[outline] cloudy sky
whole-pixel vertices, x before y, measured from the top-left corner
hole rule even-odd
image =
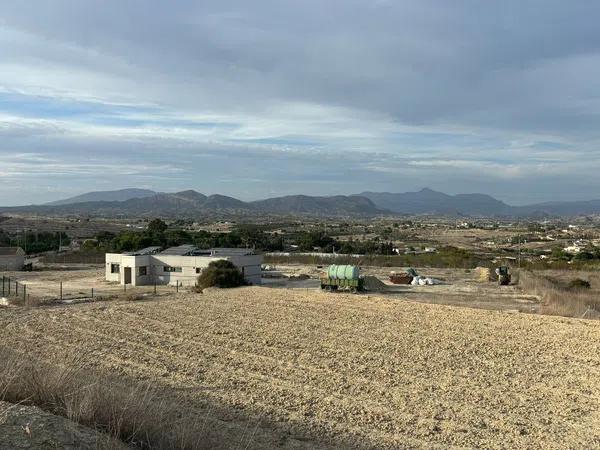
[[[515,204],[549,200],[600,198],[600,3],[574,0],[431,1],[339,0],[199,0],[195,1],[107,0],[37,1],[3,0],[0,10],[0,205],[39,203],[94,190],[141,187],[169,192],[191,188],[206,193],[221,193],[248,200],[295,193],[318,194],[358,193],[365,190],[401,192],[429,187],[450,193],[483,192]]]

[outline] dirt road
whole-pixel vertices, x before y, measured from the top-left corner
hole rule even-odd
[[[151,380],[164,388],[165,393],[183,397],[190,407],[186,413],[210,418],[206,433],[221,433],[224,448],[334,448],[600,448],[600,322],[432,305],[371,296],[331,295],[310,291],[251,287],[233,290],[217,290],[202,294],[180,294],[168,300],[133,302],[113,302],[34,309],[0,309],[0,339],[3,344],[57,362],[75,353],[89,367],[138,379]]]

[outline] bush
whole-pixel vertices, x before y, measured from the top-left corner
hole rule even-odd
[[[589,281],[588,281],[578,278],[575,279],[571,280],[568,285],[569,290],[570,289],[590,289],[591,286]]]
[[[226,260],[218,260],[210,263],[207,268],[203,270],[201,275],[197,278],[197,288],[201,290],[208,287],[231,288],[246,285],[246,283],[243,275],[234,264]]]

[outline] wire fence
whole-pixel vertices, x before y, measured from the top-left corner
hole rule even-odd
[[[0,297],[5,299],[10,304],[26,306],[36,306],[55,303],[69,303],[123,298],[133,300],[147,296],[177,293],[191,287],[185,287],[179,282],[175,285],[163,285],[157,284],[140,286],[112,284],[104,284],[82,287],[81,283],[59,280],[55,282],[44,281],[41,287],[40,283],[30,282],[25,282],[16,278],[3,275],[1,284]]]

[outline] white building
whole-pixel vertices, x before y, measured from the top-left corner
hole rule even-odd
[[[22,248],[18,247],[0,247],[0,270],[7,271],[19,271],[23,269],[25,257],[25,252]]]
[[[261,284],[261,265],[263,260],[262,255],[254,255],[252,249],[219,249],[201,250],[192,245],[184,245],[177,247],[172,247],[161,252],[159,247],[151,247],[135,252],[119,254],[108,252],[105,256],[106,268],[106,280],[133,285],[170,284],[174,285],[178,282],[180,286],[193,286],[204,268],[208,267],[210,262],[220,260],[229,260],[241,271],[248,283],[255,284]]]

